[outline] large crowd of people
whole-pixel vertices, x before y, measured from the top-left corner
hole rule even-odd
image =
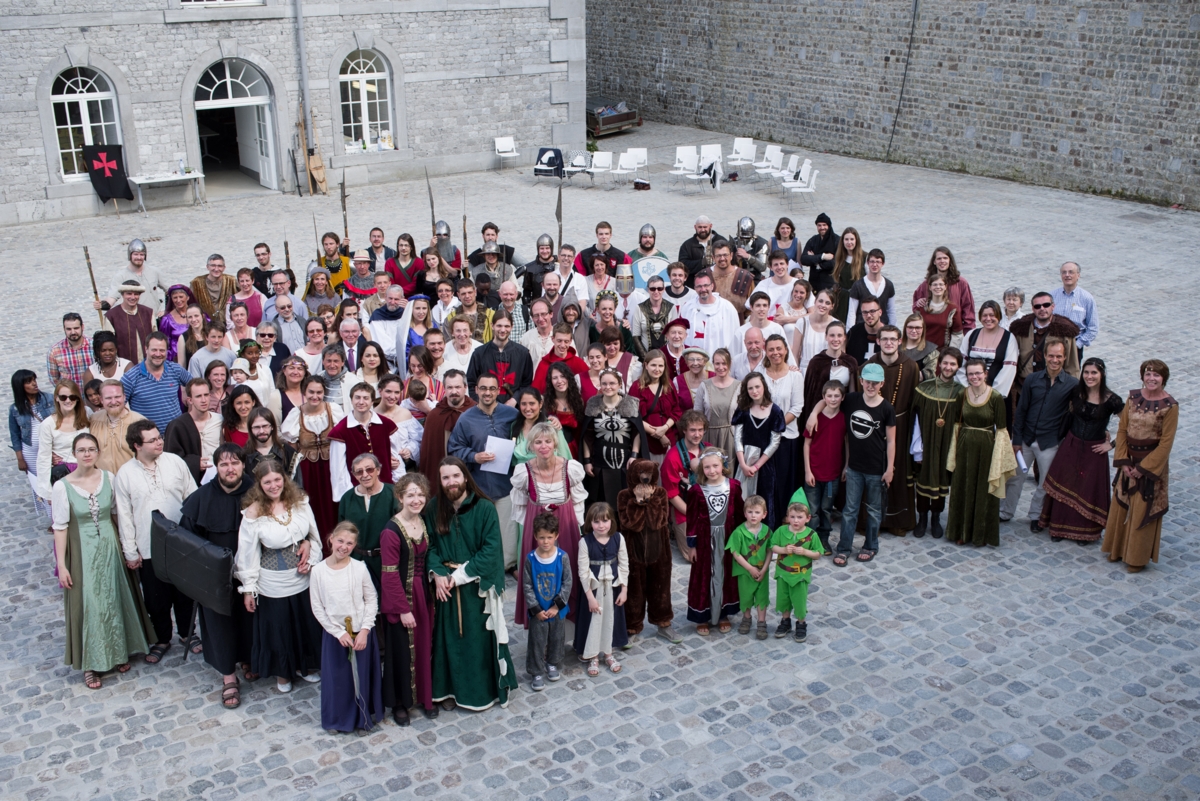
[[[63,316],[63,339],[49,347],[44,385],[32,369],[13,373],[9,429],[17,465],[28,477],[37,508],[50,513],[55,569],[64,594],[65,659],[92,689],[139,654],[154,666],[178,643],[222,674],[221,705],[238,707],[243,683],[271,676],[284,694],[296,679],[321,683],[321,725],[336,732],[372,728],[389,709],[400,726],[417,706],[431,719],[453,704],[474,711],[505,703],[518,684],[508,628],[528,627],[525,663],[531,690],[560,679],[569,646],[591,676],[622,671],[620,652],[647,634],[681,643],[672,588],[675,551],[688,568],[686,618],[703,637],[731,631],[766,639],[773,574],[778,637],[806,641],[808,581],[823,554],[837,567],[873,561],[885,551],[880,534],[997,547],[1001,521],[1027,520],[1030,534],[1090,546],[1135,574],[1157,559],[1179,406],[1168,392],[1169,366],[1154,357],[1141,363],[1136,389],[1115,392],[1097,346],[1098,310],[1072,261],[1029,298],[1017,286],[979,303],[949,248],[934,247],[922,282],[910,292],[885,275],[885,252],[822,213],[806,242],[787,217],[764,239],[746,217],[726,239],[702,216],[672,262],[647,224],[628,254],[614,247],[609,223],[596,224],[596,243],[580,249],[539,236],[534,260],[521,263],[488,222],[480,249],[464,256],[442,222],[423,251],[407,233],[390,248],[377,227],[362,251],[330,232],[303,277],[275,266],[267,243],[254,246],[255,264],[228,275],[220,253],[190,283],[166,285],[138,239],[96,306],[106,325],[88,337],[80,313]],[[235,580],[226,604],[198,603],[154,568],[155,512],[227,552]],[[515,607],[505,595],[506,571],[515,574]],[[649,275],[635,263],[648,258],[667,266]]]

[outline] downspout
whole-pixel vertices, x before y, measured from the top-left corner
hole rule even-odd
[[[885,163],[890,161],[890,155],[895,134],[901,112],[906,86],[908,71],[911,63],[915,32],[915,27],[919,6],[919,0],[913,0],[911,23],[904,71],[891,130],[884,159]]]
[[[311,105],[303,17],[303,0],[294,0],[301,94],[302,112],[302,117],[305,129],[308,152],[303,155],[307,166],[307,157],[314,153],[313,141]]]

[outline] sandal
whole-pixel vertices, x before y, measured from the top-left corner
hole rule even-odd
[[[86,670],[84,673],[84,682],[87,687],[92,690],[96,690],[102,688],[102,682],[98,672],[90,670]]]
[[[698,635],[703,636],[710,636],[710,624],[697,624],[696,629]]]
[[[230,683],[224,683],[221,696],[222,705],[228,709],[235,709],[240,706],[240,689],[238,680],[235,678],[234,682]]]
[[[721,618],[718,622],[718,629],[720,633],[724,634],[730,632],[732,629],[732,625],[728,619]]]
[[[253,682],[259,679],[261,675],[252,672],[249,667],[246,667],[243,672],[244,679],[248,682]]]
[[[877,552],[873,550],[868,550],[864,549],[859,552],[856,558],[859,563],[866,563],[872,561]]]
[[[589,660],[586,672],[589,677],[597,677],[599,674],[599,662],[598,658],[594,658]]]
[[[608,655],[605,660],[606,664],[612,673],[621,673],[622,665],[618,663],[613,655]]]
[[[848,559],[846,554],[840,553],[833,557],[832,564],[839,567],[843,567],[847,565]]]
[[[185,639],[181,638],[181,641],[184,647],[194,655],[199,655],[203,653],[203,649],[201,639],[198,634],[192,634],[191,636]]]
[[[147,664],[158,664],[171,647],[171,643],[157,643],[151,646],[144,659]]]
[[[131,668],[131,662],[127,662],[117,666],[116,669],[117,672],[123,674],[128,672]]]

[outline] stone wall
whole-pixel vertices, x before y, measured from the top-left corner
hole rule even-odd
[[[306,3],[304,25],[311,99],[329,180],[358,184],[422,175],[481,169],[495,164],[493,137],[513,134],[524,159],[531,163],[540,144],[582,147],[584,139],[584,0],[386,0],[366,3],[342,2]],[[126,158],[131,175],[174,172],[181,157],[192,168],[202,164],[192,94],[201,72],[221,58],[240,58],[258,67],[271,85],[278,178],[283,191],[295,190],[288,150],[299,152],[296,121],[301,103],[299,59],[292,0],[200,5],[179,0],[27,0],[0,13],[0,224],[103,213],[88,181],[64,179],[59,168],[49,92],[56,74],[72,66],[88,66],[108,76],[117,93]],[[391,152],[346,153],[341,141],[337,69],[349,52],[361,47],[382,53],[392,74],[392,117],[397,148]],[[147,190],[148,205],[188,202],[186,186]]]
[[[1042,0],[1018,3],[919,0],[913,29],[913,0],[827,0],[792,2],[757,0],[594,2],[588,5],[588,92],[635,101],[646,118],[869,158],[895,161],[1200,208],[1200,7],[1191,2],[1090,2],[1086,0]]]

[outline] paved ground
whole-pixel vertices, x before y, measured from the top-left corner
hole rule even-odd
[[[1123,390],[1137,385],[1137,363],[1151,355],[1165,357],[1174,372],[1169,388],[1183,406],[1160,562],[1136,577],[1108,565],[1097,551],[1030,535],[1024,523],[1002,526],[1000,549],[965,550],[935,541],[885,538],[880,558],[868,566],[817,567],[807,645],[726,635],[700,639],[690,627],[681,646],[646,641],[627,653],[624,673],[589,680],[575,664],[543,694],[518,691],[507,709],[478,714],[449,713],[401,731],[389,721],[365,736],[332,736],[319,729],[318,690],[301,685],[291,696],[278,696],[268,679],[246,690],[242,709],[226,712],[218,704],[219,677],[197,660],[185,664],[177,647],[160,667],[142,665],[91,693],[62,661],[61,599],[50,570],[49,538],[10,459],[0,466],[0,540],[7,556],[0,602],[0,712],[0,796],[6,799],[463,798],[569,798],[1060,799],[1187,799],[1200,795],[1200,659],[1197,655],[1200,565],[1187,541],[1197,528],[1197,355],[1189,332],[1200,281],[1186,265],[1200,249],[1200,215],[948,173],[808,153],[821,171],[817,206],[888,253],[887,272],[904,292],[914,288],[934,246],[949,244],[981,302],[1015,283],[1029,292],[1054,286],[1059,262],[1077,259],[1102,311],[1102,337],[1091,352],[1108,360],[1111,383]],[[0,228],[0,257],[43,291],[0,299],[0,374],[28,365],[41,372],[61,314],[90,299],[79,246],[87,241],[103,276],[120,262],[130,237],[149,238],[150,260],[180,279],[200,273],[208,252],[224,252],[233,267],[251,265],[251,246],[264,238],[279,252],[286,227],[296,262],[311,250],[314,211],[322,229],[341,229],[337,198],[258,197],[135,216]],[[630,247],[642,222],[653,221],[668,252],[686,237],[696,214],[708,213],[723,233],[747,213],[767,232],[786,208],[777,197],[741,183],[689,197],[667,189],[663,172],[676,144],[731,140],[699,131],[651,125],[602,142],[604,147],[650,146],[655,164],[652,192],[568,187],[564,193],[567,240],[584,246],[597,219],[612,221],[617,246]],[[459,231],[465,190],[472,248],[485,218],[499,222],[505,240],[530,254],[535,236],[554,229],[555,187],[513,171],[435,180],[439,212]],[[427,230],[428,203],[422,182],[353,189],[349,204],[358,242],[375,223],[390,233]],[[794,214],[807,236],[815,210],[798,207]],[[685,567],[676,572],[676,609],[683,611]],[[518,634],[512,652],[523,665],[524,641]]]

